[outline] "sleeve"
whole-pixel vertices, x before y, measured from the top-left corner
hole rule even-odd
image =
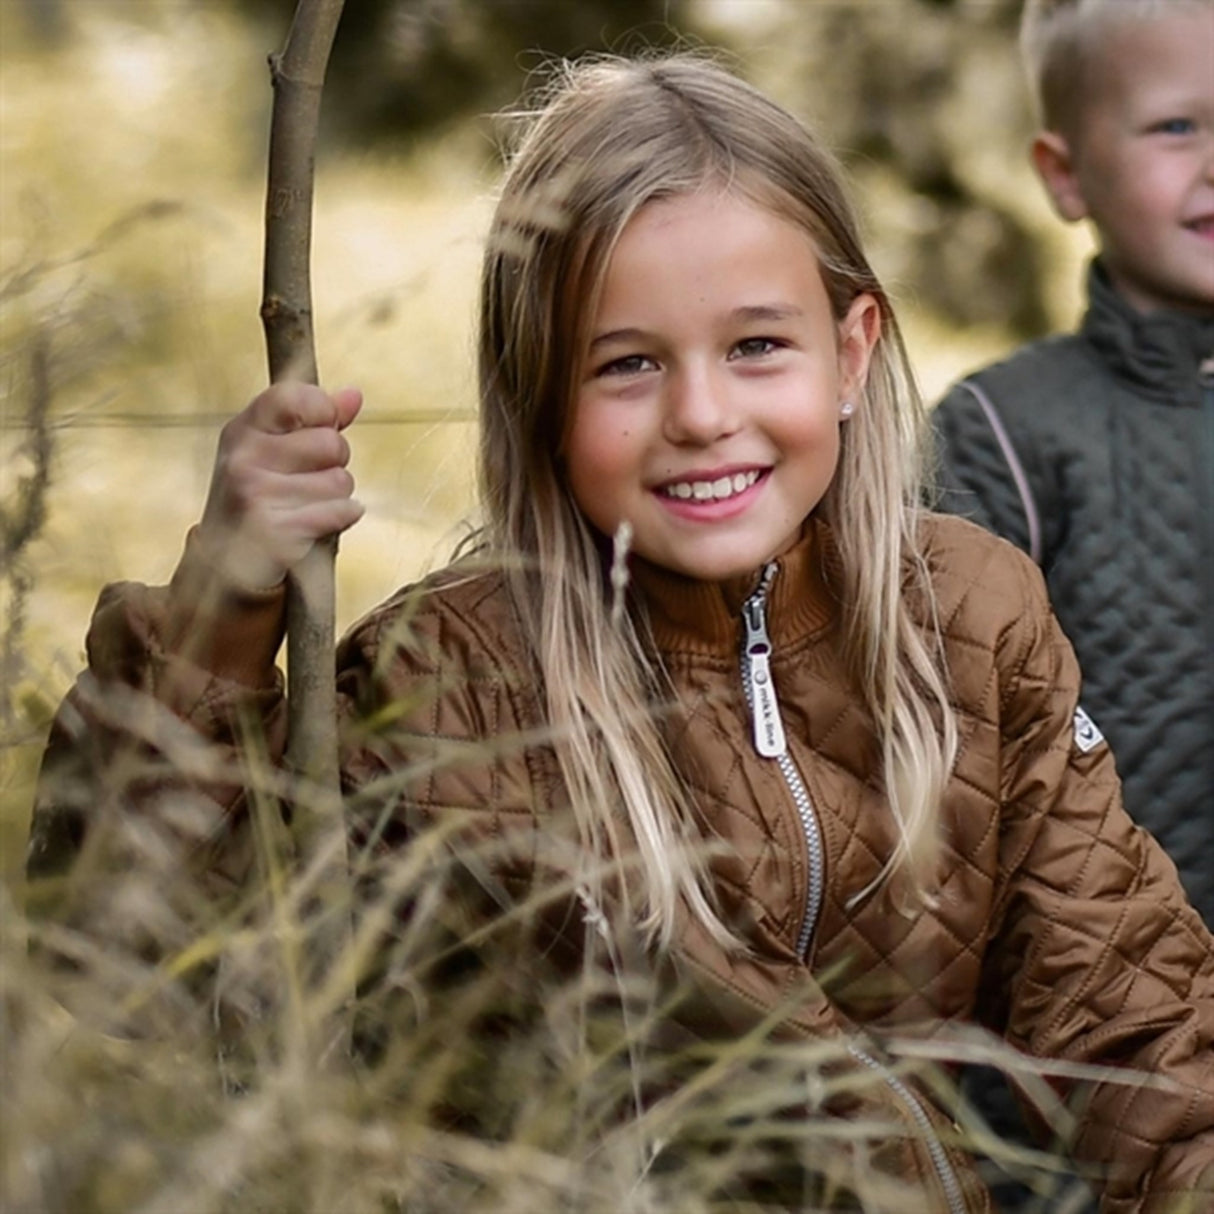
[[[405,843],[430,830],[443,837],[442,851],[478,880],[495,903],[506,905],[524,896],[534,864],[538,818],[546,817],[545,834],[553,834],[557,775],[549,738],[543,727],[535,681],[513,657],[514,647],[497,635],[489,635],[475,608],[452,607],[423,588],[408,588],[350,633],[338,650],[338,690],[343,720],[343,779],[353,845],[365,856],[392,856]]]
[[[432,1040],[439,1051],[455,1038],[469,1047],[448,1055],[455,1068],[439,1091],[446,1115],[487,1132],[517,1108],[520,1092],[507,1053],[498,1058],[488,1044],[508,1037],[537,1042],[546,1007],[576,964],[582,924],[568,890],[569,856],[550,735],[540,724],[537,684],[515,646],[493,626],[494,603],[483,614],[471,595],[456,603],[425,585],[402,592],[353,629],[337,650],[344,794],[364,960],[360,980],[358,1046],[365,1057],[398,1047],[399,1039]]]
[[[1010,995],[1006,1031],[1011,1042],[1035,1056],[1116,1069],[1115,1079],[1074,1084],[1069,1096],[1080,1117],[1074,1155],[1095,1168],[1104,1185],[1103,1214],[1207,1208],[1214,1195],[1214,940],[1182,892],[1174,865],[1156,842],[1124,813],[1110,749],[1078,707],[1079,674],[1072,650],[1049,612],[1042,578],[1025,562],[1029,601],[1001,638],[998,658],[1001,675],[1002,794],[1001,853],[1003,915],[990,951],[1000,987]]]
[[[246,791],[282,752],[285,730],[282,680],[273,663],[283,635],[283,590],[218,595],[211,565],[195,531],[169,586],[111,584],[101,595],[86,638],[88,664],[56,712],[37,782],[26,863],[31,921],[61,928],[54,952],[70,961],[72,952],[104,946],[117,955],[153,960],[194,941],[202,923],[215,923],[215,904],[240,895],[253,859],[244,806]]]
[[[1041,565],[1045,560],[1046,535],[1053,510],[1051,497],[1031,471],[1036,466],[1031,453],[1024,450],[1023,435],[1014,442],[1005,420],[992,397],[976,379],[967,379],[954,386],[932,412],[932,433],[936,463],[936,509],[965,517],[1015,544]]]
[[[88,635],[88,666],[59,708],[40,772],[27,862],[33,945],[66,971],[77,970],[94,1009],[98,983],[112,973],[113,1032],[159,1032],[172,1023],[174,993],[159,966],[207,997],[187,1008],[213,1007],[225,1032],[258,1021],[276,996],[276,964],[232,927],[259,923],[274,886],[266,866],[291,849],[284,826],[296,787],[281,778],[287,719],[283,680],[274,662],[283,634],[283,591],[210,597],[216,579],[195,535],[168,587],[119,584],[102,593]],[[389,602],[338,647],[338,709],[359,963],[368,986],[397,960],[415,988],[419,951],[434,965],[469,973],[467,941],[521,901],[528,891],[536,808],[551,799],[551,780],[543,774],[531,689],[475,627],[419,592],[418,601]],[[143,983],[166,993],[144,1016],[122,1011]],[[373,1003],[391,983],[360,1000],[360,1019],[389,1028],[401,1019],[373,1015]],[[303,880],[285,891],[294,900],[307,885]],[[406,914],[424,898],[427,916]],[[435,931],[422,946],[420,923]]]

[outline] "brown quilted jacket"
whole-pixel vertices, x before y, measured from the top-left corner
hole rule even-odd
[[[907,1182],[899,1210],[989,1210],[989,1197],[946,1118],[912,1076],[890,1070],[884,1048],[893,1040],[938,1038],[952,1027],[977,1021],[1040,1058],[1139,1069],[1172,1081],[1169,1091],[1130,1082],[1087,1086],[1074,1157],[1098,1169],[1105,1214],[1214,1209],[1214,941],[1185,901],[1170,860],[1123,812],[1111,753],[1076,713],[1080,681],[1071,650],[1050,613],[1038,570],[1014,548],[957,518],[928,517],[926,543],[960,733],[960,752],[941,812],[943,864],[938,900],[926,912],[906,914],[895,883],[860,898],[895,845],[895,831],[878,782],[879,746],[841,657],[836,560],[828,528],[817,523],[774,570],[762,604],[786,753],[760,756],[742,663],[744,603],[757,622],[756,578],[721,584],[691,581],[638,562],[633,579],[679,703],[667,733],[676,764],[691,783],[705,836],[721,844],[709,862],[723,915],[750,947],[730,954],[687,918],[668,966],[685,986],[683,1027],[698,1035],[746,1032],[778,1009],[776,1034],[796,1042],[844,1034],[856,1069],[879,1076],[856,1105],[904,1128],[891,1149],[856,1165],[893,1171]],[[399,847],[421,821],[451,820],[500,843],[500,891],[517,900],[542,882],[564,792],[544,728],[539,688],[498,575],[456,566],[396,595],[352,629],[337,653],[344,728],[343,770],[356,837]],[[170,588],[121,585],[105,592],[89,635],[90,666],[60,711],[47,755],[31,844],[30,871],[46,871],[87,835],[87,799],[62,790],[88,788],[114,751],[112,734],[135,731],[165,753],[182,717],[209,741],[234,747],[239,710],[255,709],[276,745],[282,734],[281,682],[272,666],[282,629],[282,600],[275,592],[227,603],[217,617],[205,612],[206,557],[192,540]],[[217,888],[244,880],[239,823],[230,815],[240,780],[204,782],[218,822],[201,864]]]

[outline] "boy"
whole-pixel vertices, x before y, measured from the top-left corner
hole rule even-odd
[[[935,412],[944,508],[968,515],[1028,550],[1044,569],[1056,613],[1077,650],[1085,681],[1084,705],[1116,754],[1127,808],[1171,852],[1193,904],[1214,925],[1214,2],[1210,0],[1026,0],[1021,41],[1043,122],[1032,146],[1032,159],[1058,214],[1067,221],[1091,220],[1100,246],[1088,276],[1089,308],[1077,333],[1036,342],[954,386]]]

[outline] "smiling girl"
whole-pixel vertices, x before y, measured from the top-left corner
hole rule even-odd
[[[1126,1068],[1124,1081],[1074,1083],[1077,1155],[1104,1189],[1108,1211],[1163,1210],[1171,1199],[1214,1194],[1214,945],[1157,846],[1123,814],[1111,754],[1078,706],[1079,675],[1032,563],[974,526],[921,511],[916,449],[921,417],[889,299],[866,261],[835,166],[799,121],[723,69],[694,57],[568,66],[521,141],[508,170],[485,252],[480,321],[482,531],[471,554],[393,597],[355,626],[337,652],[345,784],[354,842],[380,865],[403,862],[428,824],[441,823],[482,904],[509,912],[539,892],[548,902],[545,951],[580,953],[604,935],[617,965],[643,957],[680,996],[670,1019],[702,1039],[767,1032],[783,1042],[839,1041],[856,1078],[850,1100],[789,1110],[788,1116],[850,1122],[835,1151],[847,1182],[827,1193],[800,1181],[748,1208],[825,1207],[962,1212],[991,1208],[979,1171],[932,1090],[885,1064],[882,1041],[980,1022],[1037,1057]],[[258,718],[278,754],[283,696],[273,663],[283,631],[283,575],[315,539],[357,520],[344,431],[358,411],[359,396],[286,383],[265,391],[225,428],[208,503],[169,588],[124,585],[106,592],[90,638],[91,667],[59,716],[42,777],[30,869],[45,873],[82,849],[121,850],[115,814],[96,793],[129,735],[140,734],[147,819],[163,812],[167,790],[215,805],[202,847],[186,848],[164,887],[170,901],[191,871],[247,882],[240,719]],[[185,720],[222,758],[208,779],[182,772],[164,720]],[[65,915],[80,923],[91,911],[87,887],[70,885]],[[1139,1068],[1174,1085],[1166,1099],[1143,1089]]]

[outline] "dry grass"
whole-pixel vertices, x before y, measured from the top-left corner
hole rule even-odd
[[[883,1087],[887,1075],[854,1065],[848,1040],[788,1041],[779,1035],[780,1008],[736,1038],[705,1040],[685,1028],[679,990],[641,961],[621,961],[626,929],[603,932],[593,916],[567,918],[578,898],[558,876],[517,905],[489,914],[477,872],[493,860],[437,825],[389,856],[354,855],[352,886],[362,892],[344,949],[328,970],[313,966],[318,937],[351,908],[346,895],[317,897],[316,872],[284,864],[281,828],[266,796],[254,872],[225,896],[181,866],[197,798],[184,789],[160,802],[156,820],[117,797],[97,796],[89,843],[69,875],[31,886],[31,916],[4,907],[2,1012],[7,1072],[0,1103],[4,1147],[0,1205],[18,1214],[310,1212],[681,1214],[837,1209],[906,1214],[933,1209],[926,1194],[876,1167],[882,1140],[905,1132],[879,1113],[835,1114]],[[890,1043],[889,1068],[927,1085],[963,1128],[958,1134],[1042,1187],[1042,1211],[1063,1212],[1069,1180],[1062,1164],[999,1144],[959,1099],[944,1062],[1007,1058],[979,1035],[945,1041]],[[554,908],[579,946],[571,963],[538,947]],[[1061,1130],[1068,1116],[1031,1069],[1026,1076]]]

